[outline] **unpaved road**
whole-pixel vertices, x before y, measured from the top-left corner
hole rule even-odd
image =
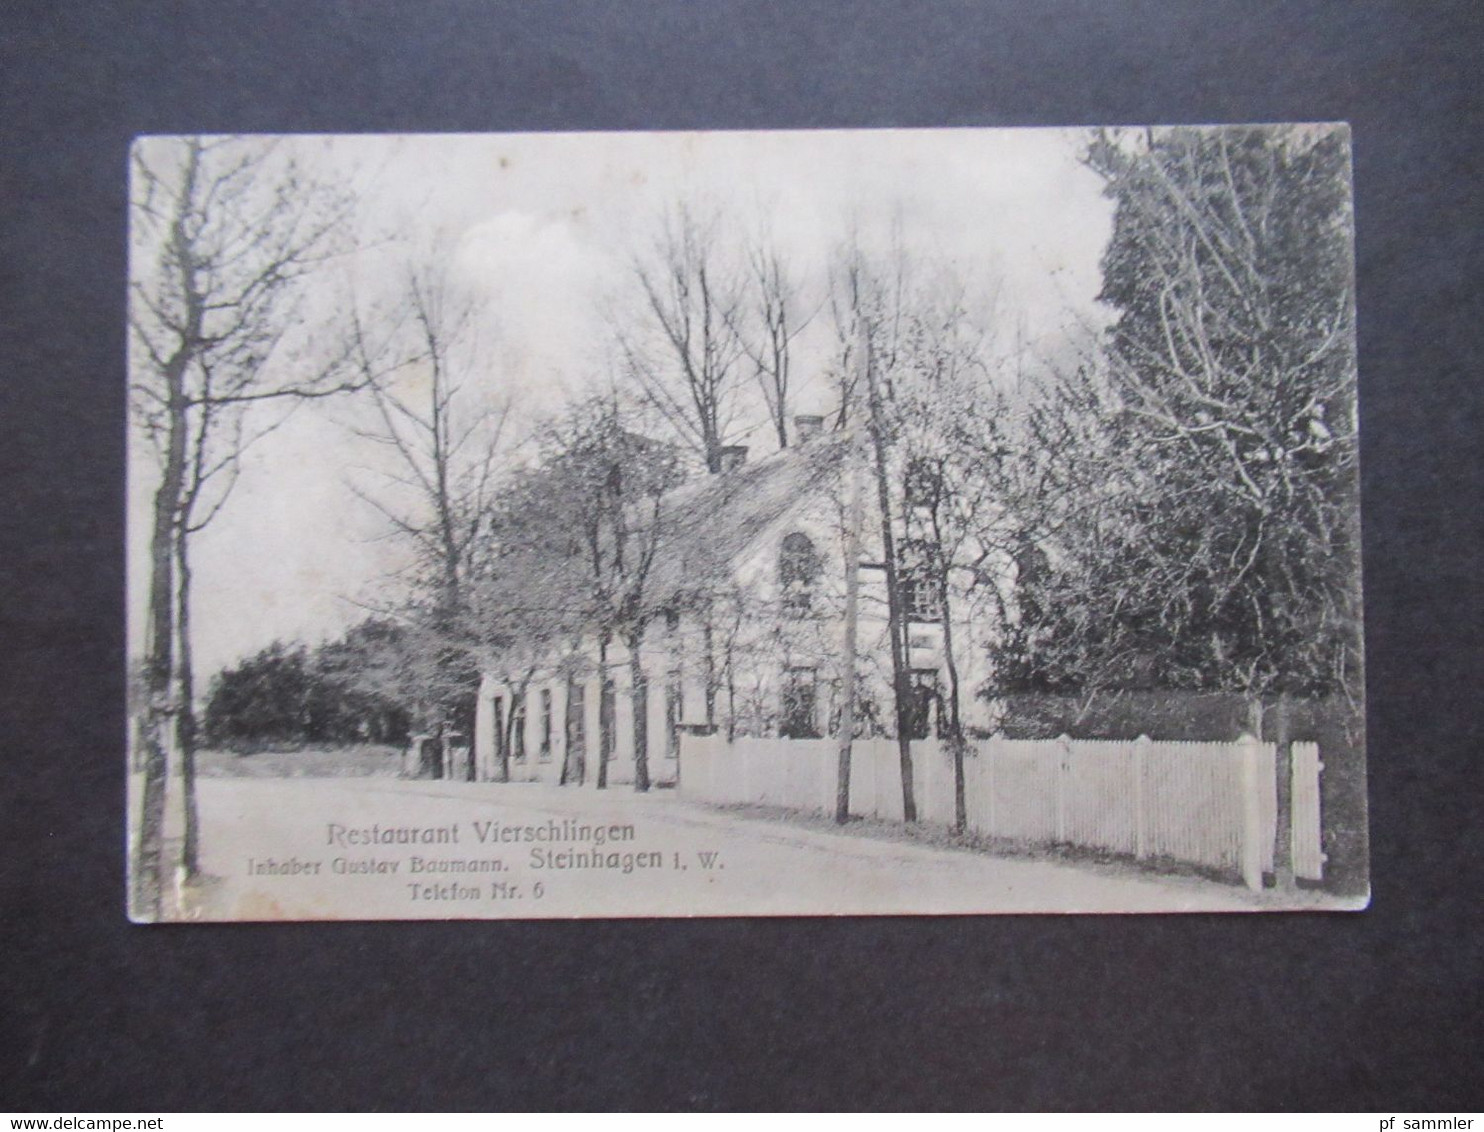
[[[786,823],[725,813],[660,791],[640,796],[623,787],[602,792],[535,785],[343,778],[200,780],[205,883],[185,894],[183,915],[204,920],[526,918],[758,915],[953,914],[1028,912],[1242,911],[1275,908],[1275,897],[1190,877],[1162,877],[1134,870],[1019,859],[801,828]]]

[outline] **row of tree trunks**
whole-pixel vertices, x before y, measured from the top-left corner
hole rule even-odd
[[[649,680],[638,641],[628,640],[632,712],[632,731],[636,791],[647,791],[653,785],[648,763],[649,733]],[[609,768],[617,752],[617,690],[607,667],[607,646],[600,646],[600,654],[603,658],[599,705],[599,762],[596,778],[596,788],[605,789],[609,786]],[[561,785],[585,782],[585,724],[576,714],[581,710],[573,693],[577,681],[570,674],[566,679],[566,706],[564,714],[564,754],[559,779]],[[529,680],[511,698],[511,710],[506,712],[497,707],[496,726],[499,782],[511,782],[510,759],[517,727],[523,726],[522,711],[529,685]],[[668,719],[677,713],[678,705],[669,706],[674,697],[673,689],[666,689]]]
[[[160,919],[166,880],[175,867],[189,880],[200,871],[199,824],[195,799],[196,723],[191,649],[189,540],[218,515],[235,487],[243,450],[275,427],[246,428],[252,406],[323,398],[362,387],[341,377],[342,355],[306,356],[283,368],[273,365],[275,351],[300,325],[299,283],[334,251],[347,214],[336,194],[304,179],[270,139],[141,138],[132,149],[131,282],[129,310],[131,418],[158,460],[159,480],[153,500],[144,655],[138,693],[139,801],[132,853],[131,909],[139,919]],[[167,780],[179,775],[182,835],[178,859],[166,859]]]

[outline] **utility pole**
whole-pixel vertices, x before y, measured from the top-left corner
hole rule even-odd
[[[873,351],[868,348],[865,359],[871,439],[873,444],[888,604],[888,620],[895,700],[895,716],[902,785],[904,823],[915,823],[917,819],[912,763],[910,694],[906,661],[904,623],[890,507],[890,481],[880,395],[876,378]]]

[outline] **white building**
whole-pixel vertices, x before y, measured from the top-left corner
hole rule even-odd
[[[653,785],[673,785],[681,774],[679,735],[684,728],[735,735],[813,738],[837,733],[845,662],[846,526],[852,489],[863,492],[856,663],[858,733],[882,734],[894,731],[887,608],[875,487],[864,448],[842,433],[824,434],[818,417],[797,419],[801,444],[748,464],[744,447],[728,449],[722,472],[669,494],[664,505],[679,520],[648,582],[646,604],[656,612],[645,633],[641,656],[644,681],[636,697],[628,652],[619,641],[611,644],[606,665],[611,697],[605,711],[594,640],[549,658],[523,689],[486,674],[480,686],[474,739],[477,778],[501,780],[507,760],[510,780],[594,785],[606,715],[611,744],[606,777],[609,785],[635,782],[635,705],[647,721],[648,770]],[[951,680],[938,586],[910,567],[901,581],[911,678],[919,693],[914,729],[923,737],[940,726]],[[975,693],[987,676],[986,632],[993,619],[975,615],[986,594],[953,583],[948,596],[961,717],[967,730],[988,727],[988,708]],[[911,506],[895,520],[905,547],[913,547]],[[906,476],[892,491],[898,507],[914,496]]]

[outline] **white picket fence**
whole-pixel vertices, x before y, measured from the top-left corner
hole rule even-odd
[[[964,762],[967,827],[974,833],[1031,844],[1058,844],[1145,859],[1163,859],[1238,873],[1254,889],[1273,868],[1276,819],[1276,752],[1273,744],[1246,739],[1233,743],[995,739],[971,744]],[[681,739],[679,791],[686,797],[718,804],[756,803],[809,811],[834,812],[839,745],[833,740],[737,739],[687,734]],[[853,743],[849,807],[853,814],[901,821],[902,795],[898,746],[893,739],[870,739]],[[1318,746],[1294,744],[1292,845],[1296,876],[1321,880]],[[912,743],[914,792],[920,820],[951,825],[954,817],[954,775],[949,748],[935,739]]]

